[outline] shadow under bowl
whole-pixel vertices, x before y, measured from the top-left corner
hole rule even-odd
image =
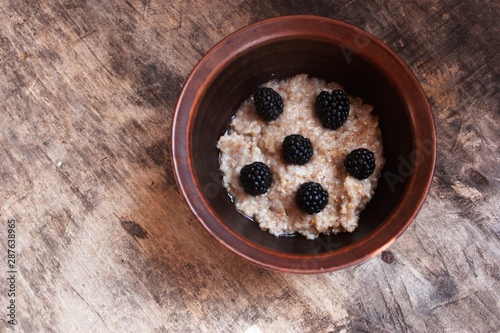
[[[359,29],[345,23],[317,16],[285,16],[259,22],[230,35],[205,55],[188,78],[177,103],[172,128],[172,155],[177,182],[190,208],[209,233],[230,250],[261,266],[281,271],[301,273],[317,273],[342,268],[372,257],[392,244],[413,220],[424,200],[430,186],[434,169],[436,150],[435,130],[431,110],[419,83],[403,61],[378,39]],[[219,170],[219,152],[216,147],[218,139],[223,135],[240,104],[262,84],[270,80],[278,80],[302,73],[328,81],[341,83],[348,94],[362,98],[365,103],[373,105],[381,128],[386,165],[373,198],[361,214],[358,228],[353,232],[334,235],[321,235],[317,240],[307,240],[304,236],[282,237],[278,238],[260,229],[257,223],[238,212],[222,184],[222,176]]]

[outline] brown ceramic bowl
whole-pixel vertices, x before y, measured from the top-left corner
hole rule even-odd
[[[270,19],[251,25],[236,32],[219,43],[202,58],[187,80],[178,100],[172,126],[172,145],[173,163],[179,187],[192,211],[209,233],[230,250],[258,265],[280,271],[300,273],[317,273],[342,268],[372,257],[391,245],[413,220],[424,200],[429,189],[434,169],[436,150],[435,130],[431,111],[423,91],[411,71],[398,56],[379,40],[356,27],[331,19],[313,16],[284,16]],[[241,103],[255,91],[258,86],[272,79],[282,79],[305,72],[313,77],[341,83],[349,95],[362,97],[365,102],[374,106],[374,112],[378,114],[384,143],[384,156],[387,161],[374,196],[360,216],[359,227],[352,233],[322,236],[313,241],[301,236],[277,238],[260,229],[257,223],[239,213],[222,185],[216,142],[227,129],[231,118]]]

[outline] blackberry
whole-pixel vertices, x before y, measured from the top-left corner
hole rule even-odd
[[[349,114],[350,103],[346,96],[342,90],[334,90],[331,94],[327,91],[323,91],[317,96],[316,101],[316,110],[320,120],[324,127],[329,128],[335,130],[340,127],[344,123],[347,118]]]
[[[328,192],[323,189],[320,184],[312,182],[307,182],[302,185],[297,192],[296,197],[296,202],[300,208],[309,214],[317,213],[324,209],[328,202]]]
[[[240,181],[246,193],[255,196],[260,195],[266,193],[270,186],[272,182],[272,175],[271,171],[268,166],[261,162],[254,162],[243,167],[240,172]]]
[[[313,150],[312,145],[309,139],[302,136],[298,134],[294,134],[286,137],[283,142],[282,147],[282,155],[285,161],[290,164],[304,165],[310,160],[313,154]]]
[[[374,172],[375,166],[375,160],[373,152],[367,149],[363,148],[358,148],[349,153],[346,158],[344,162],[347,172],[356,178],[361,180],[367,178]]]
[[[254,94],[254,101],[256,108],[257,112],[263,120],[269,121],[277,119],[283,111],[284,104],[281,96],[277,92],[270,88],[265,87],[263,88],[259,88]]]

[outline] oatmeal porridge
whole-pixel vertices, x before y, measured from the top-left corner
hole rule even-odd
[[[319,94],[325,91],[332,94],[342,88],[338,83],[330,83],[302,74],[280,81],[272,81],[261,86],[273,89],[282,99],[282,112],[274,120],[264,120],[257,111],[253,96],[243,103],[230,123],[230,128],[219,140],[217,146],[221,152],[220,161],[220,169],[223,173],[223,182],[239,211],[257,221],[260,227],[277,236],[299,233],[310,239],[314,239],[321,233],[353,232],[358,224],[359,214],[372,197],[385,162],[382,153],[382,140],[377,117],[371,113],[373,107],[364,103],[359,97],[346,96],[350,105],[347,118],[335,129],[325,127],[316,110],[316,100]],[[240,173],[244,167],[255,162],[261,161],[272,174],[271,184],[257,195],[249,194],[243,187]],[[312,155],[304,164],[295,164],[286,162],[282,150],[286,136],[298,135],[308,139],[308,145],[312,147]],[[314,183],[327,193],[326,205],[322,204],[321,211],[307,212],[300,208],[296,195],[303,184]],[[367,178],[359,179],[346,170],[345,161],[348,154],[356,150],[371,151],[375,164]]]

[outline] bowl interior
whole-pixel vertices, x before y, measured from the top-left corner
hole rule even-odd
[[[202,196],[209,205],[219,221],[244,238],[265,248],[291,254],[315,254],[334,251],[361,240],[381,225],[384,221],[398,205],[408,181],[405,177],[398,177],[396,182],[391,175],[400,175],[401,160],[409,160],[413,149],[414,133],[408,108],[394,84],[390,82],[362,52],[350,52],[343,46],[324,41],[298,37],[290,37],[267,40],[256,44],[239,53],[227,63],[205,83],[206,90],[202,91],[189,130],[191,134],[191,155],[193,170]],[[384,154],[386,164],[374,196],[360,217],[359,226],[353,233],[341,233],[336,235],[322,236],[312,242],[300,235],[277,238],[260,229],[257,223],[238,212],[222,184],[222,176],[219,171],[219,152],[215,146],[219,138],[228,128],[229,122],[242,102],[246,99],[262,84],[273,79],[282,79],[302,73],[328,81],[334,81],[343,85],[346,92],[351,95],[361,97],[365,102],[374,106],[374,113],[378,115],[383,138]]]

